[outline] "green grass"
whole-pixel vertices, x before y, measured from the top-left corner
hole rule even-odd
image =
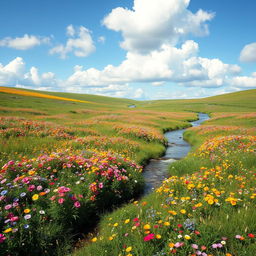
[[[229,252],[234,256],[242,255],[254,256],[255,248],[255,242],[247,237],[248,233],[255,233],[256,227],[255,204],[247,197],[255,190],[255,179],[252,175],[256,168],[255,153],[243,151],[244,145],[239,143],[238,152],[232,144],[219,143],[219,148],[215,148],[212,154],[206,154],[200,146],[207,142],[218,143],[218,136],[247,136],[255,135],[256,89],[201,99],[181,100],[138,101],[91,95],[86,95],[70,93],[40,92],[44,94],[93,102],[93,104],[66,101],[17,95],[0,92],[1,138],[0,146],[1,154],[0,164],[2,165],[10,160],[33,159],[43,153],[60,152],[66,149],[73,154],[95,150],[100,152],[106,150],[119,153],[143,165],[150,159],[160,157],[165,152],[165,144],[159,140],[152,140],[135,133],[121,133],[115,127],[119,125],[146,127],[156,133],[161,134],[165,131],[189,127],[188,121],[196,119],[196,112],[206,112],[213,118],[199,127],[187,130],[184,137],[192,146],[192,150],[186,158],[175,162],[170,166],[170,175],[177,177],[169,183],[164,184],[160,190],[151,194],[137,202],[129,204],[111,213],[101,211],[102,215],[97,234],[89,235],[82,249],[75,251],[74,255],[118,256],[129,255],[146,255],[150,256],[165,255],[164,252],[170,253],[170,243],[184,241],[184,247],[177,249],[176,255],[192,255],[191,242],[207,246],[209,252],[213,255],[224,255]],[[198,189],[196,200],[192,200],[194,195],[182,181],[186,179],[191,183],[198,183],[200,173],[213,170],[218,171],[220,167],[222,179],[211,175],[209,180],[200,182],[206,187],[226,192],[219,199],[221,206],[208,204],[204,199],[207,193],[214,195],[213,191]],[[183,224],[188,219],[193,220],[201,234],[196,235],[188,230],[182,228],[183,233],[192,236],[191,240],[178,239],[177,224]],[[231,191],[238,198],[240,186],[244,186],[241,196],[243,201],[239,202],[234,206],[225,201]],[[147,235],[142,227],[147,224],[151,225],[151,233],[161,235],[161,238],[146,242],[142,239]],[[26,135],[18,137],[6,135],[6,128],[22,128]],[[66,241],[52,254],[63,255],[69,253],[71,244]],[[220,241],[223,237],[228,237],[227,244],[222,250],[216,251],[211,248],[212,244]],[[44,137],[36,127],[41,124],[48,135]],[[191,206],[201,201],[203,206],[197,210],[193,211]],[[10,117],[24,118],[24,121],[9,121]],[[234,235],[242,235],[247,238],[243,241],[237,240]],[[135,225],[134,218],[139,218],[140,226]],[[91,238],[97,235],[98,241],[91,243]],[[250,146],[245,138],[244,144],[250,150]],[[130,253],[125,249],[129,246],[133,247]],[[82,138],[92,139],[87,142],[83,142]],[[132,104],[137,106],[132,109],[127,107]],[[55,131],[61,131],[61,135],[56,135]],[[176,211],[177,215],[173,215],[170,211]],[[186,209],[185,215],[179,212]],[[160,228],[153,228],[154,225],[160,225]],[[184,197],[190,197],[190,199],[180,200]],[[54,238],[54,230],[50,232]],[[34,123],[31,129],[29,123]],[[123,223],[129,218],[129,223]],[[169,222],[171,226],[163,224]],[[118,222],[118,226],[113,225]]]

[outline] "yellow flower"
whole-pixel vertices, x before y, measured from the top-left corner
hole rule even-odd
[[[148,230],[152,227],[148,224],[146,224],[145,226],[144,224],[144,229],[147,230]]]
[[[34,201],[38,200],[39,196],[38,194],[34,194],[32,197],[33,202]]]
[[[132,247],[130,246],[126,248],[126,252],[130,252],[132,249]]]
[[[192,238],[188,235],[186,235],[183,237],[187,240],[190,240]]]
[[[173,248],[174,247],[174,243],[170,243],[168,244],[170,248]]]
[[[116,227],[120,224],[116,223],[112,226]]]
[[[185,214],[187,212],[185,211],[187,210],[183,209],[179,211],[181,212],[179,213]]]
[[[31,176],[35,174],[35,173],[36,172],[31,170],[27,173]]]
[[[12,228],[9,228],[4,231],[2,232],[4,233],[8,233],[12,231]]]
[[[126,224],[128,224],[130,221],[130,219],[127,219],[123,222]]]
[[[95,237],[94,238],[93,237],[91,241],[93,242],[96,242],[97,240],[97,238]]]
[[[161,239],[161,235],[157,234],[156,237],[157,239]]]
[[[26,209],[25,208],[24,213],[28,214],[31,210],[30,209]]]
[[[207,203],[211,205],[214,204],[214,201],[211,199],[210,199],[206,202],[209,202]]]
[[[113,239],[113,237],[111,236],[108,238],[111,242]]]
[[[164,226],[170,226],[170,222],[164,222]]]
[[[129,253],[129,254],[126,255],[128,256],[133,256],[133,255]]]

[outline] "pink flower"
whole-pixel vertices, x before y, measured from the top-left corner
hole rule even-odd
[[[1,180],[0,184],[1,182],[1,184],[5,183],[7,179],[2,179],[4,180]]]
[[[103,182],[99,183],[99,185],[98,185],[101,190],[103,187],[103,183],[101,183]]]
[[[14,222],[18,220],[20,218],[17,216],[13,216],[15,217],[10,218],[11,222]]]
[[[9,204],[4,207],[6,211],[7,210],[8,210],[12,208],[12,206],[13,205]]]
[[[58,190],[59,193],[65,193],[70,191],[70,188],[69,188],[62,186],[63,187],[59,187]]]
[[[1,243],[5,242],[3,241],[6,240],[6,236],[5,238],[4,234],[0,234],[0,243]]]
[[[49,199],[52,201],[54,201],[56,197],[57,196],[53,196]]]
[[[198,249],[198,245],[197,244],[193,244],[191,245],[193,249]]]
[[[216,244],[212,244],[212,248],[216,249],[217,247],[218,249],[218,245]]]
[[[35,185],[31,185],[28,187],[28,191],[32,192],[35,188]]]
[[[29,184],[30,183],[30,179],[27,177],[26,177],[22,179],[22,182],[26,184]]]
[[[78,208],[81,206],[80,202],[78,201],[77,200],[74,204],[75,207]]]
[[[153,239],[154,239],[155,235],[152,233],[148,234],[148,235],[144,237],[144,241],[149,241]]]
[[[207,248],[207,247],[203,245],[202,247],[201,245],[201,250],[206,250]]]
[[[65,200],[63,199],[65,198],[59,198],[58,201],[59,204],[63,204]]]
[[[40,191],[44,188],[40,185],[38,187],[37,185],[37,190]]]
[[[181,247],[185,244],[182,242],[177,242],[177,244],[176,242],[174,246],[177,248]]]

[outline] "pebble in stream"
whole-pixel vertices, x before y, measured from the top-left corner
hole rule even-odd
[[[145,181],[145,187],[144,194],[150,193],[154,188],[159,187],[164,179],[168,177],[168,166],[173,162],[182,158],[186,156],[190,150],[191,146],[187,142],[183,140],[183,134],[185,129],[178,130],[172,131],[165,133],[165,136],[168,141],[168,146],[166,149],[165,155],[159,159],[151,159],[148,165],[145,166],[143,174]],[[208,114],[198,113],[198,120],[191,122],[192,126],[198,126],[203,122],[209,119]]]

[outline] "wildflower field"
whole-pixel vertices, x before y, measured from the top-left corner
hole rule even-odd
[[[256,160],[255,107],[248,98],[255,96],[255,91],[228,95],[224,97],[206,100],[139,102],[123,99],[117,99],[98,96],[60,93],[38,93],[24,90],[12,91],[2,89],[0,95],[1,102],[0,109],[0,165],[0,255],[85,255],[114,256],[197,255],[254,256],[256,249],[256,216],[255,209],[256,187]],[[165,151],[166,141],[164,131],[190,127],[188,120],[196,120],[198,111],[209,113],[212,118],[201,126],[187,129],[184,137],[193,145],[192,150],[186,158],[175,162],[170,166],[170,177],[162,182],[162,186],[146,197],[139,197],[143,191],[144,182],[142,175],[143,167],[150,158],[160,157]],[[131,103],[137,106],[133,109],[127,108]],[[98,223],[98,227],[91,233],[91,229]],[[75,246],[80,238],[81,244]]]

